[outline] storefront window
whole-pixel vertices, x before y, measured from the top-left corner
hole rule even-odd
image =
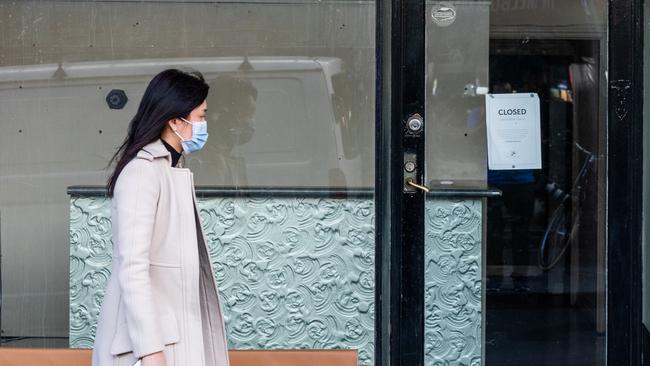
[[[122,140],[150,78],[167,67],[201,71],[210,85],[207,116],[210,138],[204,150],[184,157],[183,164],[194,172],[199,209],[223,304],[230,349],[356,348],[360,365],[375,364],[375,185],[376,2],[367,0],[254,0],[250,1],[150,0],[0,1],[0,279],[0,346],[92,348],[104,288],[111,273],[112,248],[110,202],[103,190],[112,167],[106,167]],[[423,283],[425,365],[524,365],[605,365],[606,360],[608,144],[608,2],[604,0],[425,1],[424,101],[423,124],[404,132],[425,142],[424,157],[406,151],[403,171],[425,179],[403,189],[402,203],[426,189],[424,218]],[[489,166],[487,98],[525,95],[537,102],[539,166],[506,168]],[[650,220],[644,220],[644,323],[650,328],[650,245]],[[526,130],[511,127],[504,139],[511,160],[519,158]],[[386,246],[382,264],[415,259],[389,257],[400,251]],[[650,157],[644,160],[644,186],[649,186]],[[645,152],[650,151],[650,133],[644,131]],[[396,123],[388,112],[378,124]],[[648,55],[645,66],[646,87],[650,84]],[[643,198],[647,217],[650,195]]]
[[[231,348],[359,348],[359,364],[372,364],[374,351],[374,156],[375,4],[369,1],[208,2],[200,1],[20,1],[0,3],[0,152],[1,346],[28,347],[91,347],[103,291],[111,269],[110,207],[101,192],[110,170],[105,167],[123,139],[148,81],[158,72],[171,67],[202,71],[211,88],[207,103],[210,138],[204,151],[186,157],[185,166],[194,170],[202,218],[219,282]]]

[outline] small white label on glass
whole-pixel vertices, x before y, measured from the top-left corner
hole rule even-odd
[[[431,12],[431,16],[435,24],[442,27],[445,27],[453,24],[456,19],[457,13],[455,7],[449,3],[441,3],[437,5],[434,5]]]

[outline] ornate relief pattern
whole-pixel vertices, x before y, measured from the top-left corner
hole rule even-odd
[[[425,228],[426,232],[425,247],[425,366],[453,366],[458,365],[477,366],[481,365],[482,319],[481,282],[482,274],[481,241],[482,237],[481,218],[482,200],[427,200],[426,205]]]
[[[110,276],[112,252],[110,212],[110,200],[98,197],[86,198],[80,198],[72,197],[70,208],[70,307],[69,311],[70,347],[77,348],[91,348],[93,344],[96,330],[96,323],[107,282]]]
[[[316,198],[211,198],[198,201],[200,213],[221,295],[230,349],[308,348],[353,348],[359,350],[359,364],[371,365],[374,351],[374,206],[372,200]],[[70,224],[70,347],[92,347],[96,321],[111,267],[110,200],[96,197],[73,197],[71,201]]]

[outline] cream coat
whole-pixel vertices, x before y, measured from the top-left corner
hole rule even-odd
[[[196,206],[193,177],[189,169],[171,167],[170,154],[159,139],[142,149],[132,161],[127,164],[117,180],[112,201],[113,257],[112,274],[109,280],[99,316],[92,359],[92,366],[131,366],[138,358],[159,351],[164,351],[168,366],[228,366],[226,334],[213,271]]]

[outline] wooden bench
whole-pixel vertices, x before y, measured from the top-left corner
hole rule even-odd
[[[229,352],[230,366],[357,366],[357,350],[231,350]],[[20,348],[0,347],[0,365],[5,366],[91,366],[91,349],[58,349],[36,348]],[[175,365],[179,366],[192,366],[190,365]]]

